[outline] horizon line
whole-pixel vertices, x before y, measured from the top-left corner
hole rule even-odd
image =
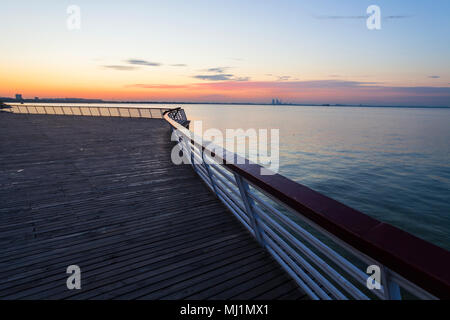
[[[142,101],[130,100],[109,100],[86,98],[50,98],[28,99],[16,100],[18,99],[7,97],[0,97],[0,103],[28,103],[32,102],[39,103],[93,103],[109,103],[137,104],[141,103],[146,104],[201,104],[246,105],[283,106],[311,106],[334,107],[374,107],[397,108],[450,108],[450,106],[428,106],[424,105],[420,106],[396,105],[382,104],[384,105],[376,104],[354,104],[332,103],[283,103],[277,104],[261,102],[215,102],[211,101],[207,102],[185,101],[152,101],[146,100]],[[74,100],[67,102],[63,100]],[[10,100],[10,101],[3,100],[5,99]]]

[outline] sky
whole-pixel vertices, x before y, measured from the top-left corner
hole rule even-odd
[[[107,100],[270,103],[274,97],[288,103],[393,105],[416,106],[450,106],[450,0],[417,1],[371,0],[310,1],[294,0],[261,1],[243,0],[140,1],[72,0],[10,1],[0,0],[1,19],[0,68],[0,96],[12,96],[19,92],[26,98],[42,97],[61,98],[67,97],[96,98]],[[366,24],[370,4],[380,7],[381,30],[369,30]],[[68,18],[73,23],[73,12],[66,12],[72,4],[80,9],[80,29],[67,27]]]

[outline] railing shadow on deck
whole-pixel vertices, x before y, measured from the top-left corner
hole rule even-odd
[[[169,122],[182,154],[205,183],[270,254],[312,299],[450,299],[450,253],[443,249],[388,224],[381,222],[280,175],[261,175],[260,171],[262,167],[197,137],[184,126],[188,122],[183,110],[179,108],[165,112],[164,118]],[[380,272],[378,281],[369,277],[377,267]],[[379,289],[369,289],[368,282]]]

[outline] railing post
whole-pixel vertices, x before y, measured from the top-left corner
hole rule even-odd
[[[190,155],[191,165],[192,165],[195,172],[199,175],[200,175],[199,170],[201,170],[197,168],[196,159],[194,155],[195,149],[195,140],[191,139],[189,139],[189,141]],[[216,192],[215,188],[214,191],[215,192]]]
[[[400,289],[399,285],[395,282],[391,278],[389,269],[387,267],[383,267],[382,270],[382,283],[384,287],[385,294],[385,298],[388,300],[402,300]]]
[[[248,215],[251,221],[252,227],[254,231],[257,241],[264,247],[266,246],[264,240],[263,231],[258,222],[260,217],[254,212],[253,207],[254,203],[248,194],[249,192],[249,188],[248,184],[243,178],[234,172],[235,179],[237,183],[241,196],[243,202]]]
[[[197,168],[196,159],[194,155],[195,149],[195,141],[192,141],[192,139],[189,139],[190,155],[191,165],[192,165],[195,172],[199,175],[200,175],[199,170],[201,170]],[[217,192],[211,178],[210,179],[213,187],[213,191],[217,194]],[[207,168],[207,170],[209,176],[209,172]]]
[[[194,143],[193,145],[191,138],[188,143],[189,143],[190,156],[191,164],[196,172],[197,172],[197,169],[194,162],[195,162],[194,153],[195,152],[194,149],[195,148]]]
[[[209,164],[206,163],[204,156],[204,150],[202,150],[201,153],[202,157],[202,161],[210,179],[211,183],[212,186],[217,197],[218,193],[217,188],[215,183],[213,179],[213,173],[212,175],[211,171],[209,167]]]

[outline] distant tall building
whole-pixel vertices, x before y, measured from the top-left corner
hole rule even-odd
[[[15,96],[17,101],[22,101],[23,99],[22,94],[16,94]]]
[[[272,99],[272,105],[281,105],[282,103],[282,101],[280,99],[276,98],[274,99]]]
[[[33,98],[37,101],[39,100],[39,97],[37,97]]]

